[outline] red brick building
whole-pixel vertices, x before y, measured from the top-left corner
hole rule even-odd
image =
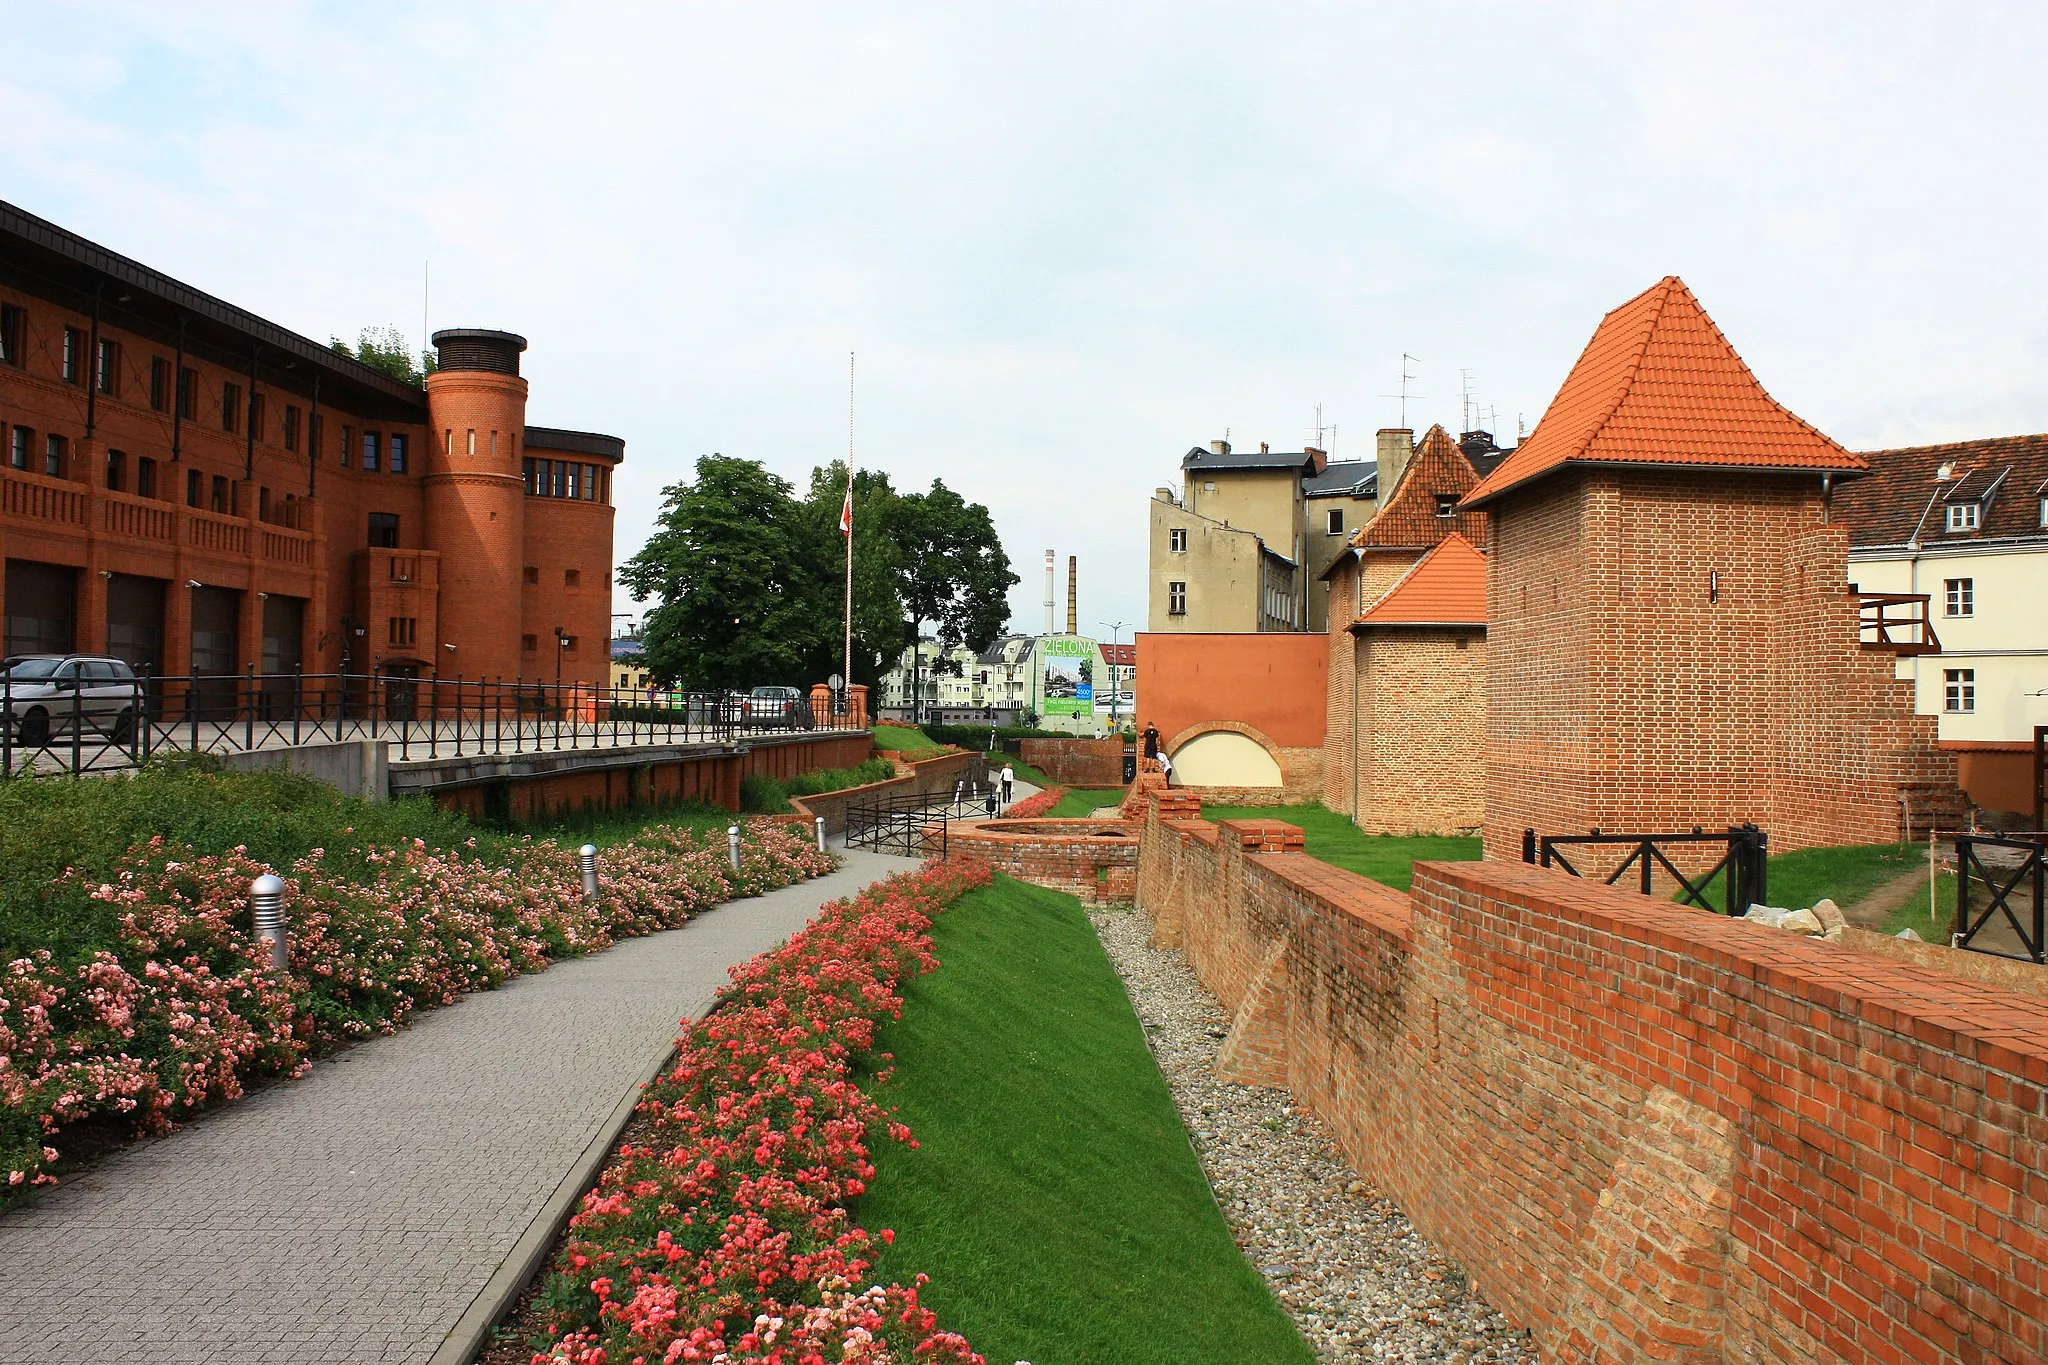
[[[1681,281],[1670,276],[1606,316],[1533,433],[1460,504],[1490,513],[1485,838],[1487,857],[1516,857],[1522,830],[1664,830],[1754,821],[1768,830],[1775,849],[1888,841],[1956,801],[1954,759],[1937,751],[1934,720],[1914,714],[1911,686],[1895,678],[1896,653],[1860,640],[1860,599],[1849,588],[1847,531],[1830,509],[1838,483],[1864,473],[1868,464],[1772,400]]]
[[[417,388],[5,204],[0,207],[0,554],[6,561],[0,600],[7,653],[75,650],[116,655],[158,676],[295,672],[606,682],[613,541],[610,479],[625,450],[619,438],[527,425],[520,336],[479,329],[437,332],[439,371]]]

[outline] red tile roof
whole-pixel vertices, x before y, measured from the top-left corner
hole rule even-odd
[[[1453,531],[1409,569],[1392,587],[1362,613],[1355,624],[1361,626],[1396,625],[1484,625],[1487,621],[1487,568],[1485,555],[1463,536]]]
[[[1668,276],[1606,316],[1535,429],[1463,502],[1469,508],[1572,463],[1862,472],[1868,464],[1771,398],[1678,276]]]
[[[1849,528],[1851,547],[1962,544],[1996,541],[2048,542],[2048,514],[2042,511],[2042,500],[2048,497],[2048,433],[1864,452],[1872,473],[1847,484],[1835,495],[1834,516]],[[1975,527],[1949,529],[1947,508],[1962,503],[1979,504]]]
[[[1136,666],[1136,644],[1121,644],[1099,643],[1098,648],[1104,662],[1118,666]]]

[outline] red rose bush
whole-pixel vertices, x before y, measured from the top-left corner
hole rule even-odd
[[[1012,804],[1003,815],[1004,819],[1024,819],[1042,816],[1057,806],[1067,793],[1067,788],[1058,786],[1046,789]]]
[[[112,880],[81,889],[113,910],[119,926],[114,948],[67,967],[42,950],[0,966],[0,1198],[48,1182],[63,1127],[91,1118],[116,1118],[143,1132],[160,1132],[203,1105],[238,1098],[251,1080],[302,1074],[320,1052],[404,1025],[412,1014],[627,937],[675,927],[710,906],[831,871],[833,860],[784,824],[747,821],[737,875],[729,864],[724,835],[656,825],[603,852],[598,901],[585,899],[574,853],[549,839],[521,839],[506,862],[487,862],[474,848],[434,849],[420,843],[350,852],[346,876],[319,849],[286,868],[272,869],[236,852],[210,857],[157,840],[131,850]],[[268,944],[255,937],[247,900],[251,880],[274,869],[287,883],[288,972],[273,970]]]
[[[982,1363],[963,1337],[939,1329],[935,1316],[918,1302],[919,1284],[861,1287],[872,1265],[877,1237],[852,1223],[846,1208],[873,1175],[868,1143],[880,1134],[910,1142],[910,1134],[857,1085],[881,1021],[901,1013],[900,983],[937,966],[927,929],[946,903],[991,879],[984,865],[932,863],[829,905],[785,945],[733,969],[734,983],[708,1018],[685,1025],[672,1066],[642,1094],[639,1135],[620,1148],[584,1200],[538,1301],[557,1339],[535,1365],[882,1365],[886,1362]]]

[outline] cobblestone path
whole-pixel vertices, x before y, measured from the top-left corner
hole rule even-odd
[[[679,1019],[703,1013],[732,966],[775,944],[808,921],[820,905],[915,864],[855,850],[836,874],[714,909],[683,928],[629,941],[418,1016],[414,1027],[317,1062],[311,1074],[226,1106],[168,1137],[124,1150],[0,1221],[0,1361],[8,1365],[253,1363],[358,1365],[428,1361],[626,1095],[671,1044]]]

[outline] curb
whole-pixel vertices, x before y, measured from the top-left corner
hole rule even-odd
[[[604,1162],[634,1114],[644,1089],[666,1069],[675,1054],[673,1043],[662,1050],[608,1116],[499,1265],[430,1358],[427,1365],[470,1365],[489,1345],[492,1332],[539,1269],[549,1249],[604,1166]]]

